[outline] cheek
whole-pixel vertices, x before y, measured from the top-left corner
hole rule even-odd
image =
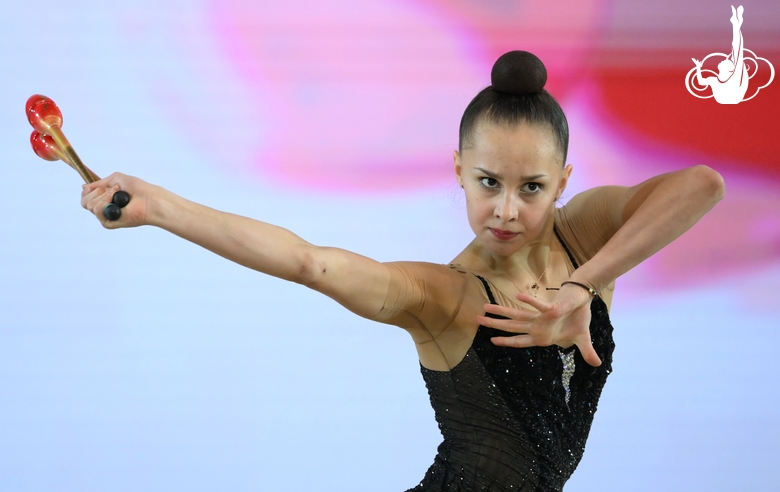
[[[542,230],[553,208],[553,202],[548,203],[544,203],[540,203],[525,207],[520,212],[521,219],[526,226],[528,231],[538,232]]]
[[[493,213],[493,208],[488,200],[470,199],[467,198],[466,203],[468,220],[472,227],[481,226],[484,222],[492,217]]]

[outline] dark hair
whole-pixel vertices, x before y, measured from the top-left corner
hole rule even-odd
[[[548,125],[552,130],[558,145],[563,155],[563,165],[565,165],[568,149],[569,132],[567,120],[559,104],[544,88],[547,78],[547,72],[541,60],[533,54],[523,51],[511,51],[501,56],[494,65],[491,75],[492,85],[482,90],[468,105],[461,120],[459,135],[459,151],[466,147],[472,137],[475,125],[482,120],[500,124],[515,125],[521,122]]]

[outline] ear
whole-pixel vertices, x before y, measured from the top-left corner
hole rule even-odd
[[[459,153],[456,149],[453,153],[454,165],[456,178],[461,188],[463,188],[462,168]]]
[[[571,174],[573,169],[571,164],[567,164],[562,171],[557,190],[557,199],[560,199],[568,183],[568,180]]]

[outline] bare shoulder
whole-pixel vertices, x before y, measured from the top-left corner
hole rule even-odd
[[[466,270],[453,265],[419,262],[402,261],[385,263],[391,272],[390,286],[385,304],[385,314],[389,314],[389,310],[402,310],[414,316],[425,328],[426,332],[437,333],[446,328],[457,314],[466,294],[468,274]]]
[[[472,342],[478,327],[477,316],[484,313],[483,306],[487,299],[481,284],[475,274],[460,264],[439,264],[415,262],[395,262],[386,264],[397,271],[396,275],[404,277],[403,281],[392,281],[391,285],[404,286],[402,291],[396,291],[391,287],[388,299],[386,314],[392,316],[390,323],[406,328],[414,340],[421,363],[427,368],[442,371],[451,369],[462,359]],[[393,306],[404,306],[400,310]]]
[[[562,216],[571,221],[585,222],[591,225],[597,224],[601,228],[617,230],[622,222],[622,213],[628,199],[629,187],[613,185],[592,188],[578,193],[569,200],[560,210]]]
[[[419,262],[393,262],[385,264],[392,270],[390,286],[383,311],[383,322],[389,322],[419,333],[424,338],[436,337],[459,322],[460,318],[464,313],[464,307],[473,304],[476,278],[466,269],[458,265],[449,265]],[[477,305],[481,306],[485,300],[478,296]]]

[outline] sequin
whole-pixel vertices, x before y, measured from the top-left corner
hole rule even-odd
[[[572,351],[565,353],[558,349],[559,356],[562,362],[562,374],[561,378],[565,393],[565,401],[568,405],[570,398],[570,382],[575,370],[574,352]]]
[[[602,363],[598,368],[587,365],[576,347],[562,351],[557,346],[520,349],[495,346],[491,341],[491,337],[515,335],[486,327],[480,327],[465,358],[449,372],[421,368],[438,424],[444,438],[432,465],[419,485],[407,492],[454,492],[493,491],[560,492],[581,459],[599,397],[611,368],[613,348],[612,329],[606,307],[599,297],[591,303],[591,336]]]

